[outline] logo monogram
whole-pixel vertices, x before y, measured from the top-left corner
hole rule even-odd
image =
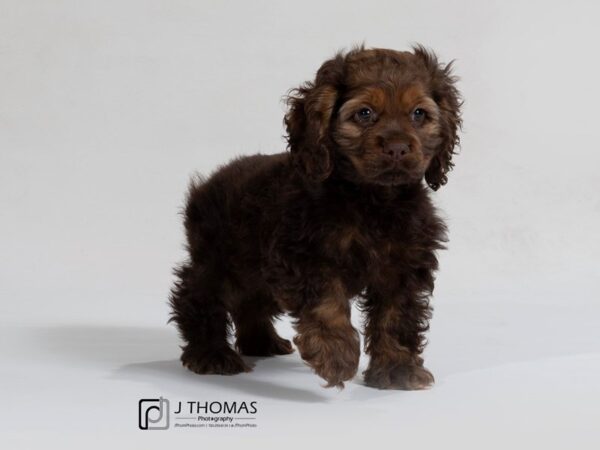
[[[157,399],[142,399],[139,401],[138,416],[138,425],[141,430],[165,430],[169,428],[169,401],[161,397]]]

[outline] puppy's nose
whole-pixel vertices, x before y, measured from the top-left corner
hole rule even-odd
[[[411,148],[409,144],[401,142],[390,142],[385,144],[383,149],[384,153],[390,156],[395,159],[400,159],[407,155],[411,152]]]

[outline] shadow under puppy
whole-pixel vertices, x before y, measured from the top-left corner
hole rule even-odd
[[[176,270],[177,280],[171,294],[172,318],[185,342],[181,359],[186,367],[199,374],[233,374],[251,370],[238,354],[261,356],[292,353],[291,342],[278,336],[272,322],[277,315],[287,311],[295,320],[295,343],[303,359],[331,386],[341,386],[357,372],[360,354],[359,335],[350,320],[350,299],[359,296],[366,318],[365,345],[371,361],[364,375],[365,383],[378,388],[421,389],[430,386],[434,380],[420,356],[431,313],[429,301],[438,264],[435,253],[445,242],[445,227],[430,202],[427,185],[434,191],[446,183],[460,127],[460,99],[450,65],[440,65],[433,53],[417,45],[412,52],[357,48],[323,63],[314,80],[293,91],[288,98],[289,110],[285,118],[289,152],[272,155],[254,155],[234,160],[207,179],[192,182],[184,215],[190,259]],[[227,341],[234,322],[236,352]]]

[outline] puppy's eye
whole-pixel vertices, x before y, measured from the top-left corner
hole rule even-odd
[[[370,108],[364,107],[357,111],[355,115],[355,120],[362,123],[366,123],[371,121],[375,119],[375,114]]]
[[[422,124],[426,118],[427,114],[425,110],[421,108],[418,108],[413,111],[411,118],[414,123],[418,124]]]

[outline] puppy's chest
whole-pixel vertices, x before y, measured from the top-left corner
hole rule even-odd
[[[324,238],[324,249],[327,257],[332,258],[335,262],[343,267],[350,267],[358,269],[362,272],[375,270],[379,270],[383,266],[392,264],[395,259],[402,258],[405,253],[410,251],[410,247],[414,244],[414,236],[408,224],[398,218],[383,220],[377,220],[377,218],[359,218],[349,223],[336,224]]]

